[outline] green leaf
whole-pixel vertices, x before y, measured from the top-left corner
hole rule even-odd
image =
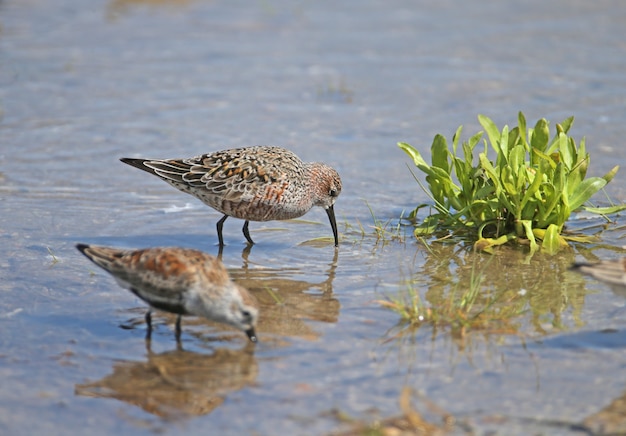
[[[478,115],[478,120],[481,125],[485,130],[489,139],[489,140],[494,151],[498,152],[498,148],[497,144],[499,143],[500,137],[500,133],[495,123],[488,117],[484,115]]]
[[[606,182],[607,184],[611,182],[611,181],[619,170],[619,166],[615,166],[608,172],[603,176],[602,177]]]
[[[543,173],[540,168],[535,171],[535,173],[533,176],[532,182],[524,194],[524,196],[520,204],[520,209],[524,210],[528,201],[535,196],[539,189],[542,183],[543,179]]]
[[[539,213],[535,219],[539,227],[546,228],[555,219],[553,215],[556,208],[560,203],[563,207],[567,207],[561,203],[563,196],[561,191],[557,191],[551,183],[543,183],[540,189],[544,192],[544,201],[538,203]]]
[[[527,151],[529,151],[529,148],[528,143],[526,137],[527,133],[527,129],[526,120],[524,114],[520,111],[518,114],[518,125],[520,137],[522,144],[526,150]]]
[[[446,139],[441,135],[436,135],[434,139],[431,147],[432,161],[432,166],[443,170],[450,175],[450,169],[448,159],[448,148]]]
[[[551,141],[547,152],[550,153],[557,147],[557,143],[560,135],[562,133],[567,135],[567,133],[573,122],[573,117],[570,117],[562,122],[561,124],[556,123],[556,134],[552,141]]]
[[[493,253],[493,247],[500,246],[515,238],[515,234],[507,234],[501,236],[497,238],[480,238],[476,241],[474,245],[474,249],[478,251],[484,251],[489,253]]]
[[[564,133],[567,134],[573,124],[574,120],[574,116],[570,116],[570,117],[564,120],[560,125]]]
[[[440,219],[440,214],[434,214],[425,218],[424,221],[415,228],[414,233],[416,237],[425,236],[432,234],[436,231],[437,225]]]
[[[525,231],[525,235],[528,240],[529,240],[530,244],[530,250],[531,254],[536,252],[538,248],[538,244],[536,242],[533,232],[532,226],[532,222],[528,220],[523,220],[522,219],[521,224]]]
[[[557,253],[561,248],[568,245],[562,238],[560,235],[559,227],[554,224],[550,224],[541,237],[542,240],[541,251],[553,255]],[[535,229],[534,235],[538,237],[538,233]]]
[[[455,173],[463,191],[472,191],[473,182],[470,178],[469,174],[471,170],[471,166],[468,166],[464,160],[458,157],[454,157],[452,162],[454,167]]]
[[[496,189],[501,188],[499,178],[497,173],[492,163],[487,157],[485,153],[479,153],[479,160],[481,167],[486,173],[492,181],[496,187]]]
[[[587,201],[597,192],[604,187],[608,183],[605,179],[598,177],[594,177],[585,180],[577,186],[572,194],[568,199],[570,210],[575,210]]]
[[[555,171],[552,176],[552,180],[554,187],[556,191],[561,193],[565,204],[567,204],[571,197],[566,195],[567,194],[566,185],[566,175],[565,177],[566,169],[562,163],[558,163],[556,167]]]
[[[596,242],[600,239],[596,236],[592,235],[561,235],[561,236],[564,240],[569,241],[583,243],[589,243]]]
[[[463,127],[462,125],[458,127],[453,137],[453,147],[454,155],[457,156],[458,143],[459,143]]]
[[[550,156],[546,154],[535,148],[532,148],[532,153],[541,160],[549,164],[552,169],[555,169],[557,164],[556,163]],[[535,160],[535,164],[539,163],[537,162],[539,161]]]
[[[467,163],[468,167],[471,167],[473,163],[473,151],[476,146],[481,140],[483,136],[483,132],[479,132],[472,136],[467,142],[463,142],[462,146],[464,154],[464,158]]]
[[[588,163],[589,158],[588,154],[586,152],[586,140],[584,136],[580,141],[579,143],[578,150],[578,161],[585,159]]]
[[[476,199],[482,199],[486,198],[495,192],[495,188],[491,185],[487,185],[482,187],[476,191],[475,196]]]
[[[479,132],[469,138],[468,144],[471,150],[473,150],[478,143],[479,143],[483,136],[483,132]]]
[[[573,150],[570,148],[571,146],[570,142],[567,137],[564,133],[560,133],[558,136],[559,149],[560,155],[560,159],[566,166],[569,171],[573,168],[575,156],[575,149]]]
[[[521,144],[518,144],[512,148],[509,154],[508,162],[512,170],[517,174],[518,174],[525,170],[526,162],[525,163],[526,152],[524,148]]]
[[[502,184],[506,192],[510,195],[513,200],[518,196],[518,192],[516,188],[516,184],[513,175],[513,171],[510,166],[506,166],[502,168],[501,176]]]
[[[422,167],[430,168],[430,165],[424,160],[419,152],[409,144],[402,142],[398,142],[398,147],[400,148],[408,155],[413,159],[415,165],[423,171]]]
[[[620,212],[626,210],[626,203],[621,205],[612,206],[606,207],[591,207],[583,206],[583,209],[588,212],[601,215],[608,215]]]
[[[567,177],[568,197],[571,196],[574,191],[578,186],[584,179],[586,174],[588,163],[588,156],[584,156],[584,157],[577,153],[576,161]]]
[[[543,119],[538,120],[534,128],[533,132],[531,136],[531,147],[545,154],[547,151],[549,136],[549,130],[547,120]]]
[[[520,137],[519,127],[514,127],[514,128],[510,130],[508,136],[508,140],[509,148],[511,148],[517,145],[519,145],[525,150],[521,140]]]
[[[430,175],[426,177],[426,182],[427,182],[434,201],[437,205],[442,207],[445,211],[449,210],[449,205],[446,200],[445,193],[446,191],[444,186],[445,182],[442,182],[439,178],[435,176]]]
[[[497,162],[497,166],[502,166],[508,164],[509,151],[510,147],[509,138],[509,129],[506,124],[503,128],[498,145],[499,150],[496,162]]]

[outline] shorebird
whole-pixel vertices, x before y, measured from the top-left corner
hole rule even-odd
[[[249,244],[254,244],[248,229],[249,221],[285,220],[302,216],[315,206],[324,208],[329,218],[336,246],[338,246],[338,234],[334,211],[334,204],[342,189],[341,179],[336,170],[326,164],[317,162],[309,163],[303,162],[292,152],[283,148],[268,146],[256,146],[214,152],[190,158],[176,159],[144,159],[120,158],[122,162],[156,175],[174,187],[195,197],[225,215],[217,222],[217,234],[220,248],[224,245],[222,231],[224,221],[230,216],[244,220],[243,233]]]
[[[197,250],[178,248],[152,248],[137,250],[123,250],[109,247],[81,244],[77,244],[77,249],[93,262],[111,274],[122,287],[128,289],[150,306],[145,316],[147,327],[146,339],[150,339],[152,330],[151,315],[152,308],[170,312],[178,315],[176,322],[176,340],[181,340],[181,315],[192,315],[227,324],[245,332],[251,341],[257,342],[255,327],[258,317],[258,304],[253,296],[244,288],[232,282],[222,262],[215,257]]]

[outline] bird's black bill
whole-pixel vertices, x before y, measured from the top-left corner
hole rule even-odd
[[[336,222],[333,205],[332,205],[326,209],[326,212],[329,218],[331,226],[333,233],[335,243],[335,247],[338,247],[338,232]]]
[[[245,332],[251,342],[258,342],[258,339],[255,332],[254,328],[251,328],[245,331]]]

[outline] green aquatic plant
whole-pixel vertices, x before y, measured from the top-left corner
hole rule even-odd
[[[283,306],[285,302],[284,298],[281,297],[278,293],[273,290],[268,286],[263,287],[270,296],[276,305],[281,306]]]
[[[380,243],[384,244],[390,241],[404,242],[404,234],[401,222],[404,213],[401,214],[400,218],[396,224],[393,224],[391,219],[384,221],[378,219],[367,201],[366,203],[373,221],[373,225],[372,227],[376,236],[376,243]]]
[[[46,246],[47,251],[49,255],[51,258],[51,265],[53,266],[59,262],[59,260],[52,250],[49,246]]]
[[[459,146],[462,126],[457,129],[450,148],[444,135],[436,135],[431,146],[431,165],[426,162],[418,150],[406,143],[397,143],[413,160],[418,169],[426,174],[427,189],[418,181],[435,205],[420,205],[410,214],[413,219],[420,209],[429,206],[435,209],[414,229],[417,237],[428,235],[440,230],[467,235],[479,250],[489,251],[494,247],[514,240],[529,245],[532,253],[540,247],[548,253],[556,253],[560,248],[568,246],[568,240],[585,241],[590,239],[582,235],[563,235],[563,228],[571,213],[580,207],[591,213],[606,215],[626,209],[626,204],[607,207],[593,207],[586,204],[591,197],[613,179],[620,167],[616,166],[603,176],[586,178],[590,157],[586,150],[584,137],[578,144],[568,133],[575,118],[571,117],[556,125],[556,134],[550,139],[549,122],[541,118],[533,128],[527,128],[525,116],[521,111],[518,115],[518,126],[511,129],[505,125],[501,131],[490,118],[479,114],[478,119],[487,136],[481,130]],[[495,162],[488,157],[489,146],[495,154]]]
[[[416,328],[427,325],[435,329],[449,330],[453,335],[461,338],[472,331],[480,331],[488,333],[517,334],[518,328],[513,322],[527,310],[527,304],[522,297],[523,293],[512,292],[508,290],[500,291],[491,291],[484,289],[483,282],[485,271],[479,271],[472,267],[467,282],[453,284],[446,293],[439,298],[428,300],[422,297],[419,291],[410,284],[396,295],[387,297],[382,300],[377,300],[378,304],[397,313],[400,318],[400,325]]]
[[[371,224],[361,222],[359,218],[355,218],[355,223],[345,220],[343,224],[344,230],[341,237],[345,236],[344,240],[355,242],[359,242],[365,240],[370,240],[374,237],[373,243],[375,247],[381,247],[386,245],[391,242],[405,243],[406,237],[406,231],[407,225],[401,222],[404,218],[404,212],[401,213],[399,219],[390,218],[385,221],[377,217],[369,203],[365,201],[367,207],[372,221]]]

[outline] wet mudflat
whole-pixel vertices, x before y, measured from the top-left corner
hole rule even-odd
[[[421,418],[436,428],[458,434],[582,434],[583,430],[624,432],[626,293],[566,271],[574,259],[623,256],[620,220],[603,233],[597,243],[553,256],[527,258],[523,250],[502,250],[495,256],[473,254],[459,245],[421,245],[402,227],[400,239],[377,239],[370,210],[384,223],[428,200],[413,179],[397,141],[406,141],[426,152],[435,133],[451,135],[460,123],[468,133],[478,130],[477,113],[489,115],[498,125],[513,124],[519,109],[531,120],[544,116],[554,122],[575,114],[572,136],[585,136],[592,160],[589,174],[600,175],[626,160],[623,146],[626,91],[625,7],[619,2],[531,2],[522,9],[512,1],[488,5],[481,2],[362,2],[357,6],[331,3],[162,1],[50,2],[0,2],[0,381],[0,434],[132,433],[311,434],[361,430],[359,425],[379,420],[403,428],[398,417]],[[305,161],[324,161],[340,171],[344,187],[335,209],[342,240],[335,251],[327,218],[320,208],[299,220],[249,224],[256,245],[247,251],[239,220],[225,221],[223,260],[232,276],[260,300],[259,344],[251,347],[239,332],[194,318],[186,319],[180,348],[173,339],[173,317],[157,314],[151,347],[145,347],[144,304],[83,258],[73,245],[80,242],[129,247],[178,245],[218,254],[215,226],[220,214],[150,176],[118,162],[119,157],[183,158],[223,148],[261,144],[290,148]],[[397,326],[398,316],[374,302],[405,290],[408,282],[433,304],[470,281],[472,268],[484,272],[483,291],[523,295],[523,313],[504,330],[462,335],[426,326],[410,331]],[[622,171],[607,189],[614,201],[626,201]],[[603,224],[581,215],[573,217],[572,227]],[[408,410],[403,391],[411,388]]]

